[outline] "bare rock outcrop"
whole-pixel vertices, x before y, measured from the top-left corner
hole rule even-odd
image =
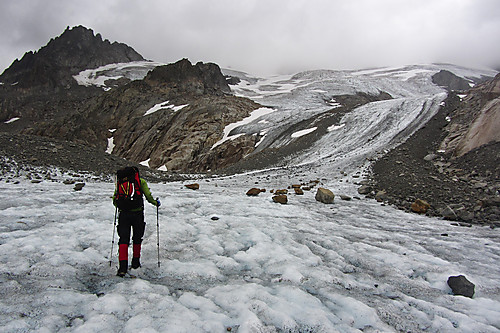
[[[173,64],[157,67],[148,73],[144,79],[121,84],[109,91],[96,87],[79,86],[73,76],[81,71],[112,63],[120,63],[145,59],[126,44],[111,43],[89,29],[79,26],[65,31],[36,52],[28,52],[21,60],[17,60],[0,76],[0,130],[18,134],[42,136],[79,143],[103,151],[110,150],[109,141],[113,143],[112,154],[137,163],[149,161],[149,167],[178,172],[204,172],[221,168],[234,163],[255,150],[255,144],[262,138],[258,135],[238,137],[213,147],[223,136],[225,126],[243,119],[260,106],[249,99],[232,96],[226,78],[216,64],[200,62],[194,65],[185,58]],[[6,126],[5,121],[15,118],[19,120]]]
[[[445,130],[449,133],[441,143],[440,150],[451,152],[456,156],[462,156],[472,150],[488,143],[500,141],[500,114],[500,74],[492,80],[471,89],[463,99],[461,104],[450,114],[449,119],[450,121]]]
[[[221,73],[220,68],[215,64],[198,62],[194,67],[188,59],[183,59],[173,64],[158,67],[149,73],[145,79],[147,83],[153,86],[160,85],[168,86],[174,93],[190,93],[198,95],[209,94],[222,95],[231,91],[225,78]]]
[[[162,167],[170,171],[183,172],[204,172],[218,169],[236,162],[255,149],[260,136],[243,136],[214,147],[215,143],[222,139],[225,126],[242,119],[261,106],[251,100],[226,94],[228,87],[224,77],[216,64],[192,64],[184,59],[176,63],[156,68],[143,81],[135,81],[86,102],[78,113],[67,114],[59,118],[34,124],[22,132],[29,134],[54,137],[88,145],[106,151],[108,139],[113,138],[113,154],[137,163],[149,160],[149,166],[156,169]],[[156,112],[147,112],[156,106]]]
[[[442,70],[432,76],[432,81],[436,84],[449,90],[457,90],[461,91],[470,89],[471,87],[468,81],[463,78],[459,77],[451,72],[447,70]]]
[[[478,116],[469,128],[462,139],[458,144],[457,149],[457,155],[461,156],[468,152],[485,144],[492,142],[500,142],[500,98],[496,98],[485,105],[481,110]]]

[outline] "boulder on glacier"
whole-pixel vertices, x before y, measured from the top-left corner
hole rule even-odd
[[[459,295],[467,297],[472,298],[475,292],[475,285],[471,282],[464,276],[462,275],[458,275],[460,276],[451,276],[449,277],[447,282],[450,287],[451,288],[454,295]]]
[[[329,190],[325,188],[318,188],[315,198],[318,201],[326,204],[330,204],[334,202],[334,198],[335,196],[332,191]]]

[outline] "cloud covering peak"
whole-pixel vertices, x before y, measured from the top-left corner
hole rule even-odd
[[[416,2],[403,0],[360,1],[294,0],[204,1],[200,0],[170,1],[150,0],[129,2],[117,1],[103,1],[69,2],[62,0],[35,1],[19,0],[0,4],[0,26],[11,33],[0,36],[0,66],[2,71],[27,51],[38,49],[69,26],[82,24],[101,34],[104,38],[129,44],[146,58],[162,62],[173,62],[185,57],[193,61],[215,62],[222,66],[255,73],[289,73],[307,69],[347,69],[419,63],[447,62],[470,66],[500,66],[500,7],[496,0],[424,0]]]

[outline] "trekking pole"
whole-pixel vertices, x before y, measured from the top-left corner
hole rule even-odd
[[[160,256],[159,239],[159,208],[157,204],[157,242],[158,260],[158,267],[160,267]],[[156,198],[157,202],[159,201],[159,198]]]
[[[114,221],[113,230],[112,245],[111,249],[110,258],[109,264],[111,268],[112,265],[112,258],[113,254],[114,240],[116,226],[117,208],[116,206],[115,209]]]

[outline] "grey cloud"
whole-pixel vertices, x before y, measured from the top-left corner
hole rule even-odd
[[[294,71],[319,68],[341,69],[441,61],[474,66],[500,65],[500,7],[497,0],[379,0],[338,1],[316,0],[248,0],[244,1],[224,0],[211,1],[199,0],[167,1],[154,0],[132,1],[98,1],[70,2],[62,0],[30,1],[18,0],[14,2],[2,2],[0,20],[3,31],[9,28],[14,33],[1,37],[0,67],[4,68],[27,50],[39,48],[51,38],[60,34],[67,25],[83,24],[108,39],[127,43],[148,59],[164,62],[171,62],[185,57],[193,61],[215,62],[224,67],[229,66],[254,73]]]

